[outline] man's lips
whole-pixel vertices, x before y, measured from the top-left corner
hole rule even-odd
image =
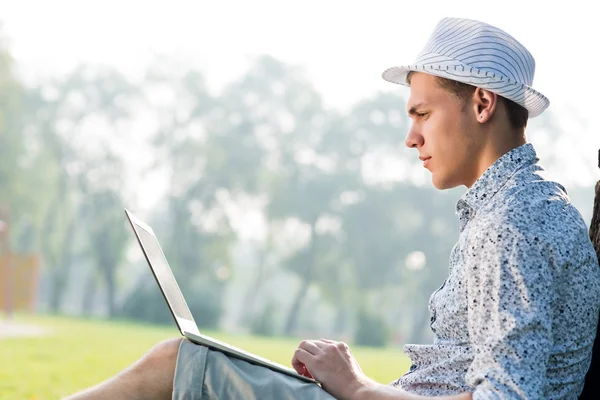
[[[429,159],[430,161],[431,157],[427,157],[421,156],[419,158],[422,162],[423,160],[423,167],[427,168],[428,163],[429,165]]]

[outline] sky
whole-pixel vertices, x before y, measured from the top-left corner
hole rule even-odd
[[[405,1],[397,0],[343,1],[313,0],[291,1],[282,0],[148,1],[86,1],[56,0],[52,1],[0,0],[0,22],[22,79],[30,81],[67,73],[82,63],[114,66],[133,78],[141,76],[144,70],[157,55],[165,55],[191,63],[205,73],[212,88],[216,90],[243,73],[255,55],[269,54],[285,62],[302,67],[308,77],[322,94],[326,105],[344,110],[354,103],[379,91],[399,91],[408,94],[408,89],[382,81],[380,72],[391,66],[412,63],[440,19],[447,16],[478,19],[504,29],[527,47],[535,58],[537,67],[533,87],[550,98],[552,111],[569,134],[564,139],[565,157],[595,164],[597,150],[600,146],[600,124],[596,118],[600,80],[594,77],[599,63],[597,40],[600,36],[600,24],[588,1],[573,0],[568,2],[533,1]],[[578,175],[582,168],[576,162],[565,171],[571,175]]]

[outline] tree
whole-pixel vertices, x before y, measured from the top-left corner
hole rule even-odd
[[[165,254],[176,276],[181,276],[181,291],[190,293],[190,308],[195,315],[200,316],[199,323],[205,322],[212,327],[218,322],[223,294],[222,288],[231,273],[230,246],[235,237],[226,210],[230,193],[235,193],[237,186],[253,180],[239,179],[239,174],[246,173],[244,143],[238,140],[240,132],[227,131],[230,125],[224,117],[223,105],[209,93],[202,75],[188,68],[176,75],[162,75],[160,65],[156,65],[149,71],[145,87],[147,91],[160,90],[178,99],[177,104],[154,104],[159,130],[154,139],[154,148],[158,157],[154,167],[169,175],[167,204],[157,225],[163,233]]]
[[[129,233],[126,229],[121,195],[122,191],[122,174],[123,168],[121,160],[109,153],[97,161],[97,166],[92,166],[88,168],[95,172],[97,181],[89,185],[85,193],[85,212],[87,222],[86,226],[89,233],[89,248],[100,276],[106,288],[106,293],[108,316],[112,317],[116,315],[117,308],[115,303],[117,288],[117,280],[116,273],[124,257],[126,247],[128,243]],[[93,272],[87,284],[86,296],[93,296],[97,281]],[[89,298],[86,303],[90,303]]]
[[[265,197],[265,214],[269,228],[280,227],[293,220],[298,221],[306,227],[308,239],[299,250],[283,260],[282,264],[300,279],[300,287],[292,301],[284,327],[284,333],[289,334],[294,331],[300,308],[310,286],[315,282],[319,259],[321,234],[317,225],[331,214],[330,204],[346,183],[335,178],[336,161],[320,151],[326,133],[333,123],[332,116],[324,109],[320,96],[299,71],[269,57],[263,57],[256,60],[253,66],[233,89],[237,93],[245,93],[246,108],[243,120],[246,124],[246,135],[254,135],[256,145],[262,149],[259,160],[261,167],[258,186]]]
[[[26,90],[14,74],[13,60],[3,40],[2,32],[0,32],[0,188],[0,206],[6,209],[12,217],[11,233],[17,239],[21,233],[19,228],[23,225],[21,221],[22,216],[31,217],[35,215],[34,210],[40,207],[43,203],[38,196],[32,196],[32,191],[39,188],[32,185],[34,175],[36,171],[32,162],[33,155],[31,149],[28,149],[27,140],[24,130],[26,118]]]
[[[52,187],[46,194],[49,201],[47,206],[40,238],[41,247],[50,273],[51,289],[50,309],[60,311],[62,299],[66,291],[73,261],[80,258],[80,253],[85,251],[85,241],[81,239],[88,236],[81,229],[90,213],[87,194],[94,193],[94,186],[107,183],[101,179],[94,181],[94,175],[102,174],[101,170],[106,167],[102,162],[94,164],[91,160],[102,157],[102,152],[110,154],[103,161],[114,159],[109,145],[115,138],[118,124],[128,117],[128,107],[135,90],[122,76],[113,70],[80,67],[63,79],[44,82],[37,87],[30,89],[27,99],[27,106],[30,118],[27,128],[35,145],[40,150],[38,158],[45,167],[41,172]],[[102,275],[107,281],[109,310],[114,310],[113,266],[106,265],[105,254],[94,253],[95,248],[104,253],[105,248],[101,246],[91,246],[91,257],[100,260],[95,264],[105,269]],[[112,176],[122,180],[122,169]],[[111,250],[117,255],[122,252],[117,248]],[[106,185],[100,191],[105,195]]]
[[[399,96],[391,94],[380,94],[357,104],[337,129],[325,136],[339,163],[346,166],[337,172],[337,179],[344,179],[344,175],[357,176],[353,189],[342,193],[336,206],[341,222],[338,242],[329,244],[328,249],[336,254],[321,270],[320,286],[327,299],[337,307],[336,331],[343,331],[348,322],[358,311],[369,318],[387,315],[390,322],[396,323],[389,315],[399,315],[388,303],[397,304],[400,298],[425,303],[429,294],[427,277],[436,284],[440,275],[445,274],[447,255],[452,245],[452,214],[454,197],[435,194],[429,184],[422,184],[423,172],[417,157],[404,146],[403,139],[409,124],[404,108],[404,100]],[[417,273],[406,269],[405,259],[416,253],[422,254],[428,266]],[[414,332],[419,332],[427,320],[427,312],[422,312],[413,321]],[[337,244],[338,250],[332,250]]]
[[[24,151],[23,137],[21,133],[23,121],[23,88],[14,75],[12,58],[4,46],[0,41],[0,185],[3,189],[0,193],[0,204],[16,204],[16,196],[19,191],[19,179],[22,171],[18,166]]]

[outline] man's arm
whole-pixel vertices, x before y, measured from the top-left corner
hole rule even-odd
[[[345,343],[322,339],[320,340],[306,340],[301,342],[292,359],[292,365],[298,373],[308,376],[313,377],[320,382],[325,390],[337,399],[344,400],[416,400],[434,399],[430,397],[417,396],[395,388],[377,383],[365,376]],[[470,393],[464,393],[454,396],[434,397],[438,400],[468,400],[472,398]]]
[[[397,389],[388,385],[377,384],[369,387],[364,387],[358,390],[353,400],[430,400],[472,400],[472,393],[467,392],[456,395],[437,397],[426,397],[408,393],[399,389]]]
[[[467,256],[466,270],[469,321],[468,326],[474,359],[465,376],[466,383],[474,388],[474,392],[445,397],[436,397],[455,400],[487,398],[543,398],[547,363],[552,340],[552,318],[550,304],[552,277],[548,257],[552,249],[545,249],[542,238],[522,233],[508,222],[503,225],[507,231],[500,232],[496,229],[489,229],[472,239],[468,251],[473,252]],[[375,383],[364,375],[345,344],[322,340],[302,342],[295,354],[292,364],[299,373],[308,372],[322,383],[324,389],[338,399],[427,399],[394,388]]]
[[[546,379],[546,370],[552,342],[552,318],[551,301],[553,280],[549,258],[554,251],[543,236],[522,227],[508,219],[496,225],[471,233],[465,256],[465,270],[467,287],[469,340],[475,357],[465,376],[466,383],[475,388],[473,395],[474,399],[485,398],[542,398]]]

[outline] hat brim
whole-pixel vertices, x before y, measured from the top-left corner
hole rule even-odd
[[[412,65],[392,67],[384,71],[382,74],[383,79],[390,82],[406,86],[410,86],[407,80],[409,72],[421,72],[479,87],[488,90],[517,103],[527,109],[530,119],[538,116],[548,107],[550,103],[547,97],[528,86],[509,78],[485,71],[458,64],[454,65],[431,64],[423,65]]]

